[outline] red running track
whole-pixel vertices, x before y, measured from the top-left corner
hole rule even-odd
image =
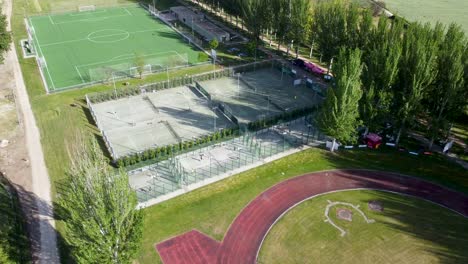
[[[395,192],[418,197],[441,205],[451,209],[468,218],[468,197],[463,194],[420,179],[393,173],[364,170],[336,170],[332,171],[313,173],[296,177],[282,182],[272,187],[261,194],[245,207],[233,222],[221,243],[214,240],[194,230],[184,234],[160,243],[156,247],[162,259],[165,264],[200,263],[208,264],[223,263],[255,263],[258,251],[266,234],[278,218],[297,204],[311,197],[329,192],[356,189],[374,189]]]

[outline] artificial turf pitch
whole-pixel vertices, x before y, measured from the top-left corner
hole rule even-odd
[[[200,50],[192,46],[175,31],[158,19],[150,15],[148,11],[137,5],[126,6],[98,9],[86,12],[75,12],[51,15],[29,17],[29,25],[33,32],[33,40],[38,56],[45,58],[45,63],[42,69],[43,75],[48,88],[51,92],[84,85],[111,78],[109,72],[105,72],[107,68],[112,72],[123,72],[136,65],[136,57],[143,58],[145,64],[151,64],[153,68],[181,66],[178,64],[190,64],[198,62],[198,54]]]

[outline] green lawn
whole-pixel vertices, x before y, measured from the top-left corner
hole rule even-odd
[[[429,22],[433,24],[438,21],[448,25],[453,22],[459,24],[468,33],[468,16],[466,15],[468,11],[468,1],[460,0],[447,0],[443,1],[437,0],[392,0],[390,1],[385,1],[387,8],[397,15],[405,18],[412,22],[417,21],[424,22]]]
[[[0,175],[0,261],[2,264],[5,256],[12,263],[28,263],[30,260],[29,242],[24,223],[24,217],[19,206],[19,202],[16,197],[15,193],[11,193],[2,175]]]
[[[450,162],[444,160],[438,156],[424,156],[417,157],[391,150],[358,150],[333,154],[327,151],[316,149],[311,149],[265,165],[203,188],[146,209],[145,210],[146,215],[142,250],[137,258],[140,263],[160,263],[159,257],[154,249],[154,244],[195,228],[217,239],[221,240],[233,220],[248,203],[259,194],[275,184],[288,178],[310,172],[329,169],[342,168],[367,168],[401,172],[414,175],[449,186],[468,193],[468,176],[465,170]]]
[[[259,263],[307,263],[312,259],[317,263],[433,263],[468,263],[468,220],[457,214],[447,209],[423,200],[395,194],[375,191],[347,191],[317,197],[301,204],[286,214],[269,232],[260,251]],[[340,232],[328,222],[324,222],[324,213],[329,201],[350,203],[359,207],[368,218],[376,221],[368,224],[351,206],[337,205],[330,209],[329,216],[335,224],[344,229],[347,233],[344,237],[340,237]],[[348,209],[353,212],[352,221],[338,219],[336,215],[338,209]],[[368,201],[380,201],[384,207],[384,212],[375,212],[368,209]]]

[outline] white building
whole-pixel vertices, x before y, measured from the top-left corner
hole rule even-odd
[[[184,6],[170,7],[171,11],[178,20],[182,22],[186,25],[205,38],[205,40],[210,41],[213,39],[217,39],[218,42],[226,42],[230,40],[230,36],[228,32],[225,31],[205,18],[205,16],[202,12],[194,11]]]

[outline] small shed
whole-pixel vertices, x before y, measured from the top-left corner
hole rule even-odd
[[[374,133],[370,133],[365,136],[365,142],[369,148],[375,149],[379,148],[379,147],[382,143],[382,137]]]

